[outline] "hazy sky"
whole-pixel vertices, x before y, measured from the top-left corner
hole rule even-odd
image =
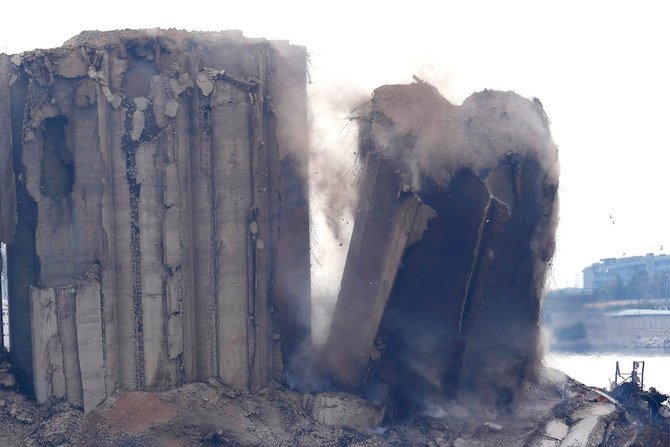
[[[315,101],[315,142],[346,157],[352,150],[345,119],[347,104],[382,84],[411,82],[413,73],[439,87],[447,98],[458,104],[471,93],[486,88],[513,90],[525,96],[540,98],[552,122],[552,133],[559,148],[562,167],[560,191],[561,208],[557,251],[552,276],[552,286],[572,286],[581,282],[580,269],[600,258],[670,250],[670,208],[668,204],[670,157],[668,132],[670,121],[670,3],[663,1],[461,1],[410,2],[374,1],[293,2],[271,1],[164,2],[144,1],[85,2],[62,1],[2,2],[0,33],[0,51],[15,53],[39,47],[54,47],[85,29],[172,27],[194,30],[241,29],[247,36],[287,39],[307,47],[311,55],[311,96]],[[324,241],[322,254],[341,258],[344,248]]]

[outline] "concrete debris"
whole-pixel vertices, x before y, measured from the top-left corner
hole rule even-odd
[[[165,108],[165,115],[171,118],[175,118],[177,115],[179,104],[176,100],[170,100],[166,103]]]
[[[172,96],[175,97],[180,95],[188,89],[193,87],[193,83],[188,73],[182,73],[177,79],[173,78],[170,79],[169,84]]]
[[[454,440],[453,447],[483,447],[482,443],[476,440],[470,439],[458,438]]]
[[[137,98],[133,98],[134,103],[137,111],[144,111],[148,108],[149,103],[148,99],[144,97],[135,97]]]
[[[144,112],[138,108],[132,115],[132,120],[131,139],[136,142],[139,141],[145,128],[146,120]]]
[[[502,430],[502,426],[498,424],[486,421],[483,425],[488,429],[494,431],[498,431]]]
[[[309,209],[306,200],[307,186],[297,154],[303,154],[307,130],[305,49],[285,43],[245,38],[233,33],[192,33],[174,30],[84,32],[60,48],[0,57],[0,240],[8,244],[12,361],[20,386],[41,402],[60,397],[91,411],[118,389],[169,389],[184,383],[216,377],[241,390],[258,390],[274,379],[282,381],[289,366],[283,362],[310,339]],[[276,267],[290,259],[290,269]],[[255,235],[247,230],[255,222]]]
[[[372,408],[361,398],[344,393],[318,393],[303,395],[272,383],[252,394],[224,384],[220,379],[209,378],[205,383],[197,382],[160,392],[129,391],[112,394],[94,410],[84,414],[81,407],[61,400],[52,400],[40,405],[14,390],[0,389],[0,445],[8,447],[68,445],[89,445],[93,440],[96,446],[105,447],[157,445],[210,446],[215,440],[220,445],[274,447],[348,446],[371,447],[404,447],[410,445],[441,447],[464,446],[491,447],[507,446],[530,447],[559,445],[560,441],[544,436],[548,428],[547,420],[561,421],[573,429],[581,422],[570,418],[592,414],[593,406],[599,404],[586,400],[586,387],[571,380],[560,383],[541,383],[540,387],[528,388],[518,400],[514,413],[500,415],[495,419],[501,430],[491,430],[482,426],[480,418],[490,410],[480,406],[462,407],[456,411],[448,403],[441,418],[420,416],[388,425],[388,421],[380,422],[380,407]],[[665,447],[667,442],[655,432],[642,432],[639,425],[628,420],[625,412],[619,408],[603,434],[602,447],[629,447],[635,440],[646,447]],[[359,424],[351,414],[340,413],[345,408],[378,425]],[[323,420],[330,420],[332,426],[318,421],[313,410],[320,405]],[[0,369],[7,370],[6,357],[0,356]]]
[[[569,430],[569,426],[562,421],[557,419],[548,422],[545,428],[545,436],[559,441],[563,440],[567,435]]]
[[[15,376],[9,370],[8,365],[4,368],[0,364],[0,387],[9,388],[13,388],[17,385]]]
[[[305,408],[317,422],[330,426],[341,426],[365,429],[380,426],[384,417],[384,407],[376,406],[357,396],[345,393],[318,393],[313,395],[307,394],[304,401]]]
[[[382,447],[386,445],[383,439],[366,430],[322,425],[315,421],[302,409],[302,396],[283,388],[271,386],[256,394],[241,393],[218,382],[210,383],[194,383],[164,392],[126,392],[114,395],[106,402],[87,414],[67,403],[53,401],[43,404],[32,402],[15,392],[0,391],[0,399],[7,404],[0,406],[0,444],[4,447],[33,447],[86,445],[91,444],[101,447],[138,446],[194,446],[203,447],[215,445],[237,446],[290,447],[337,446]]]
[[[7,388],[12,388],[16,386],[16,380],[13,374],[9,373],[3,373],[0,377],[0,386]]]
[[[601,444],[607,423],[611,421],[615,416],[618,416],[618,412],[615,406],[610,404],[592,404],[575,412],[570,418],[577,422],[571,426],[567,435],[560,444],[561,447],[596,447]]]
[[[203,72],[196,74],[196,85],[200,88],[202,95],[207,97],[213,92],[215,85],[214,81],[206,74]]]

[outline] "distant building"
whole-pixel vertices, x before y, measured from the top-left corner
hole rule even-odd
[[[601,259],[601,261],[583,269],[584,289],[588,289],[592,290],[610,284],[615,284],[618,278],[622,281],[624,285],[628,285],[633,277],[642,272],[646,272],[650,277],[659,272],[670,271],[670,255],[656,255],[649,253],[644,256],[640,256],[620,258],[611,258]]]

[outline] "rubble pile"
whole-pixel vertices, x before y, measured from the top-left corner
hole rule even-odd
[[[455,402],[391,425],[366,426],[367,422],[377,423],[380,411],[358,397],[342,393],[298,393],[273,383],[255,393],[243,392],[224,384],[218,379],[184,385],[169,391],[157,392],[129,391],[116,393],[94,410],[84,414],[82,407],[62,400],[38,404],[15,390],[0,387],[0,442],[3,447],[32,447],[93,445],[102,447],[149,446],[191,447],[202,446],[286,447],[299,446],[404,447],[409,445],[435,447],[561,447],[588,446],[617,447],[630,446],[663,447],[668,444],[661,428],[639,424],[618,403],[604,400],[600,394],[554,371],[547,371],[543,376],[541,387],[524,387],[513,406],[513,413],[501,413],[490,407]]]

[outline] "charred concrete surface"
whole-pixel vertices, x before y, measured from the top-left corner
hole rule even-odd
[[[284,374],[284,360],[309,338],[309,217],[305,180],[296,154],[306,152],[306,51],[283,42],[244,38],[239,32],[194,33],[172,30],[139,31],[85,32],[56,49],[0,56],[0,241],[8,244],[12,360],[20,383],[40,401],[63,397],[92,410],[116,389],[168,389],[188,382],[216,377],[234,388],[256,390]]]
[[[496,395],[500,407],[508,406],[524,380],[532,380],[539,363],[539,318],[545,274],[553,254],[557,202],[558,168],[557,149],[550,137],[547,119],[539,101],[529,101],[511,92],[486,91],[472,95],[460,106],[452,105],[427,83],[380,87],[360,113],[360,153],[365,157],[356,221],[329,337],[322,354],[321,366],[330,379],[347,388],[361,391],[377,383],[389,384],[396,412],[415,413],[429,400],[471,394],[486,399]]]

